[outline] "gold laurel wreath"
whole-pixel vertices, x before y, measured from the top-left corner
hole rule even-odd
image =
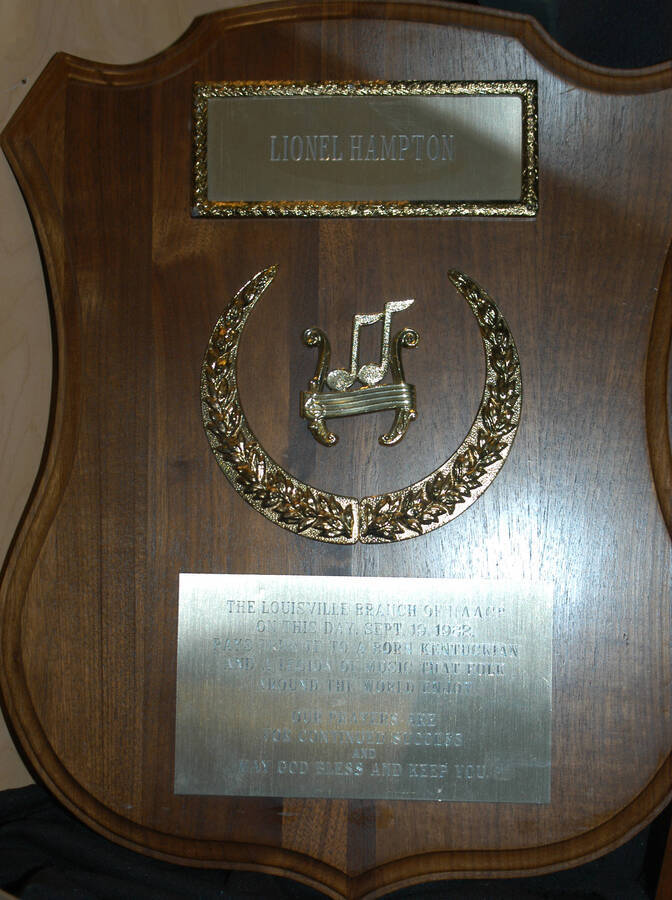
[[[469,277],[453,269],[447,275],[469,305],[479,325],[486,358],[486,378],[482,399],[474,423],[457,451],[426,478],[400,490],[361,499],[329,493],[302,482],[278,465],[264,450],[249,427],[239,400],[236,363],[239,341],[250,312],[276,276],[277,266],[262,270],[240,289],[214,327],[203,362],[201,385],[202,414],[207,436],[217,461],[236,491],[266,518],[287,529],[313,539],[332,543],[383,543],[396,542],[427,533],[461,514],[489,487],[503,465],[515,437],[521,414],[522,388],[519,358],[511,332],[492,298]]]

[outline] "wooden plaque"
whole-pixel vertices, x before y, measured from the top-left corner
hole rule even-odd
[[[7,716],[35,772],[68,808],[103,835],[143,853],[192,865],[249,868],[289,875],[336,897],[376,896],[423,879],[540,873],[589,860],[626,840],[669,800],[672,784],[670,697],[670,543],[672,471],[667,408],[667,377],[672,321],[672,69],[669,64],[626,74],[581,63],[553,43],[531,19],[454,4],[325,0],[269,4],[203,16],[168,50],[138,66],[110,66],[61,55],[54,57],[5,130],[1,142],[29,206],[46,266],[54,334],[55,372],[51,422],[44,462],[1,578],[0,686]],[[322,197],[229,195],[224,215],[205,216],[194,91],[198,85],[288,85],[296,92],[434,91],[433,85],[491,85],[516,85],[534,105],[505,132],[515,157],[500,197],[459,196],[454,185],[434,204],[403,193],[342,197],[338,186]],[[269,723],[268,752],[222,749],[222,765],[234,758],[247,776],[234,791],[217,772],[206,784],[190,766],[193,739],[176,764],[176,721],[206,739],[213,708],[243,731],[258,697],[243,676],[232,694],[200,690],[199,657],[179,576],[257,576],[252,588],[207,597],[216,610],[199,634],[218,655],[235,639],[238,647],[212,663],[224,688],[223,666],[251,666],[241,642],[270,628],[275,653],[282,630],[342,629],[339,615],[360,616],[367,659],[387,659],[365,728],[346,755],[286,755],[274,745],[298,748],[301,739]],[[400,163],[405,134],[419,165],[460,162],[461,134],[441,120],[421,140],[413,131],[353,128],[349,143],[289,129],[268,146],[272,165],[327,162],[349,147],[355,164]],[[264,594],[266,578],[362,578],[362,596],[335,597],[286,595]],[[326,689],[301,652],[277,651],[260,690]],[[479,702],[456,707],[452,682],[431,666],[459,653],[479,686]],[[494,616],[512,590],[526,636],[514,653],[516,624],[469,632],[476,607]],[[392,790],[348,786],[389,744],[387,779],[403,764],[408,781]],[[491,768],[506,745],[520,765],[546,767],[532,794],[507,792],[507,766]],[[438,584],[436,640],[419,642],[432,612],[401,620],[422,593],[412,578]],[[314,712],[346,716],[362,708],[340,697],[294,705],[298,725]],[[468,739],[480,715],[499,716],[505,701],[513,712],[488,738]],[[226,636],[221,605],[230,600],[235,614],[265,612]],[[511,694],[497,688],[498,669],[505,652],[517,666]],[[548,736],[521,763],[516,738],[533,735],[535,724]],[[353,316],[363,317],[359,366],[349,367]],[[452,779],[447,801],[433,785],[409,794],[414,778]],[[278,777],[267,795],[258,758],[267,755]],[[435,748],[421,758],[392,748],[423,741]],[[414,699],[425,683],[442,685],[428,706]],[[356,663],[335,646],[318,664]],[[299,785],[304,763],[313,771],[316,797]],[[385,344],[385,327],[393,315],[401,330]],[[320,370],[326,334],[334,358]],[[468,775],[492,786],[454,785]],[[327,778],[342,778],[346,787],[329,792]]]

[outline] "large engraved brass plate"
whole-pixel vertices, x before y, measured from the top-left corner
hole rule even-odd
[[[298,84],[281,83],[197,83],[194,104],[194,214],[216,216],[303,215],[315,216],[400,215],[534,215],[538,209],[536,83],[524,82],[386,82]]]
[[[524,802],[550,802],[552,588],[547,584],[433,579],[184,574],[180,575],[176,733],[175,790],[177,794]]]

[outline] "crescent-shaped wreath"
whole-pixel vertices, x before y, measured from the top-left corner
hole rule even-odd
[[[268,455],[255,436],[246,419],[239,399],[236,364],[239,342],[248,317],[276,275],[276,265],[260,271],[241,288],[219,318],[210,337],[202,369],[201,394],[203,419],[210,446],[221,468],[237,492],[260,513],[283,528],[312,539],[335,543],[385,543],[401,541],[430,532],[460,515],[488,488],[504,464],[515,437],[521,414],[522,390],[520,364],[515,344],[507,324],[491,297],[472,279],[456,270],[449,270],[448,277],[467,302],[478,322],[486,359],[486,376],[482,398],[474,422],[457,450],[431,474],[402,489],[364,498],[343,496],[320,490],[295,478]]]

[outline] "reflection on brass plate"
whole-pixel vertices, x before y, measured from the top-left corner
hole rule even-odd
[[[405,309],[413,303],[413,299],[386,302],[383,312],[355,316],[353,321],[350,370],[337,369],[327,373],[330,363],[331,349],[326,334],[318,328],[309,328],[304,332],[303,339],[307,346],[317,346],[319,351],[315,373],[309,384],[309,390],[301,392],[300,415],[308,420],[308,427],[317,441],[326,446],[333,446],[338,440],[337,435],[327,429],[325,419],[349,416],[394,409],[396,413],[392,428],[378,439],[380,444],[389,446],[398,443],[404,436],[409,425],[416,417],[415,387],[405,382],[401,358],[401,346],[414,347],[418,342],[418,334],[407,327],[396,334],[390,347],[391,318],[394,312]],[[380,363],[359,364],[359,332],[362,326],[376,323],[383,319]],[[394,384],[381,384],[390,368]],[[363,386],[355,391],[349,390],[357,380]],[[325,378],[327,386],[333,391],[325,392]]]
[[[176,794],[546,803],[550,802],[552,618],[552,585],[542,583],[417,578],[191,574],[180,573],[176,710],[175,787]]]
[[[492,298],[469,277],[453,269],[448,272],[449,279],[468,304],[478,323],[486,359],[486,378],[481,402],[472,426],[458,449],[432,473],[403,489],[363,498],[335,495],[300,481],[268,456],[248,424],[239,399],[237,379],[237,356],[241,336],[249,314],[277,275],[275,265],[259,272],[239,290],[213,328],[203,364],[201,382],[202,415],[208,439],[219,465],[237,492],[262,515],[284,528],[316,540],[339,543],[377,543],[396,542],[421,535],[443,525],[464,512],[489,487],[504,464],[516,434],[521,414],[522,389],[519,359],[511,331]]]
[[[536,81],[492,81],[488,82],[343,82],[309,83],[267,82],[196,83],[194,91],[194,127],[193,214],[197,216],[534,216],[538,208],[537,117]]]

